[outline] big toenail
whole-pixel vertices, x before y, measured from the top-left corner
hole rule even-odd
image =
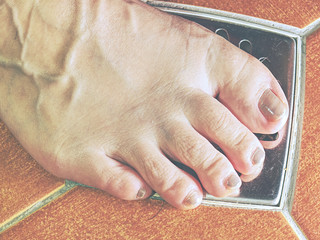
[[[194,190],[192,190],[187,196],[183,202],[184,206],[186,206],[188,208],[194,208],[201,204],[203,196],[198,192]]]
[[[286,113],[286,109],[285,104],[270,90],[272,89],[268,89],[266,90],[265,90],[261,97],[259,101],[259,108],[260,110],[267,120],[271,121],[275,121],[281,119]]]
[[[146,193],[146,190],[142,188],[141,187],[136,196],[137,199],[140,199],[144,197]]]
[[[262,163],[264,161],[265,157],[265,152],[261,149],[259,148],[258,147],[252,155],[252,162],[254,165],[258,165]]]
[[[241,180],[236,174],[232,174],[234,175],[231,175],[228,179],[226,183],[227,187],[231,189],[236,189],[240,187],[241,185]]]

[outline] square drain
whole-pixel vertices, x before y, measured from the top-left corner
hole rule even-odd
[[[180,16],[192,21],[196,22],[228,40],[233,44],[257,58],[268,67],[278,81],[284,92],[288,100],[290,111],[283,138],[279,145],[272,149],[266,149],[266,157],[264,167],[261,174],[257,178],[251,182],[243,183],[240,190],[240,196],[236,197],[220,198],[216,198],[208,194],[204,198],[203,203],[207,205],[220,205],[233,206],[237,207],[241,205],[245,207],[263,206],[278,208],[281,204],[281,199],[285,201],[289,191],[294,187],[295,177],[295,167],[297,164],[301,130],[300,118],[299,111],[301,111],[300,96],[300,82],[303,77],[300,70],[303,69],[302,53],[303,45],[301,37],[288,27],[288,31],[284,25],[273,23],[268,21],[220,11],[186,5],[152,1],[147,3],[166,12]],[[256,134],[259,139],[265,141],[273,141],[278,137],[278,133],[269,135]],[[193,171],[184,166],[178,166],[191,173]],[[161,198],[156,193],[154,198]]]

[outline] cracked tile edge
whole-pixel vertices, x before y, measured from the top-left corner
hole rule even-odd
[[[4,232],[12,227],[39,210],[53,201],[57,199],[65,194],[75,187],[76,185],[72,183],[70,183],[66,181],[63,185],[57,188],[27,207],[14,215],[10,218],[0,224],[0,235]]]

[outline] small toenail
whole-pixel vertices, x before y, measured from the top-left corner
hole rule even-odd
[[[226,184],[228,188],[233,189],[239,188],[241,185],[241,179],[236,175],[234,174],[230,176],[227,181]]]
[[[141,187],[136,196],[137,199],[140,199],[144,197],[146,193],[146,190],[142,188]]]
[[[194,190],[192,190],[187,196],[183,202],[183,205],[187,207],[188,208],[194,208],[200,205],[202,201],[203,195],[198,192]]]
[[[263,115],[265,116],[267,120],[272,121],[278,120],[282,118],[286,113],[286,109],[285,104],[270,90],[272,89],[269,89],[265,90],[261,97],[259,101],[259,108]]]
[[[259,148],[258,147],[252,155],[252,162],[254,165],[258,165],[262,163],[264,161],[265,157],[265,152]]]

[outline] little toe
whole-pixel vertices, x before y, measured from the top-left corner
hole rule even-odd
[[[181,209],[191,209],[200,205],[202,201],[203,195],[202,189],[200,184],[194,177],[175,166],[171,161],[162,154],[158,148],[147,142],[138,147],[136,146],[131,152],[131,156],[125,156],[126,161],[134,167],[141,175],[152,189],[158,193],[162,198],[175,207]]]
[[[69,159],[68,163],[75,166],[66,167],[63,169],[68,169],[71,167],[72,171],[66,172],[65,178],[93,187],[100,189],[115,197],[125,200],[138,200],[147,198],[152,194],[152,190],[136,171],[130,167],[118,161],[108,157],[102,152],[98,153],[93,153],[80,155],[75,159]]]
[[[238,194],[241,183],[240,179],[232,165],[226,157],[214,148],[210,142],[193,129],[191,125],[186,123],[176,122],[171,128],[167,128],[164,134],[162,147],[167,154],[172,158],[180,162],[193,169],[197,174],[204,189],[210,194],[216,197],[224,197]]]
[[[251,131],[242,124],[230,111],[214,98],[202,92],[194,92],[188,103],[186,104],[187,108],[186,115],[193,127],[203,136],[220,147],[232,164],[235,169],[242,174],[249,175],[256,172],[263,165],[265,156],[264,150],[261,144]]]

